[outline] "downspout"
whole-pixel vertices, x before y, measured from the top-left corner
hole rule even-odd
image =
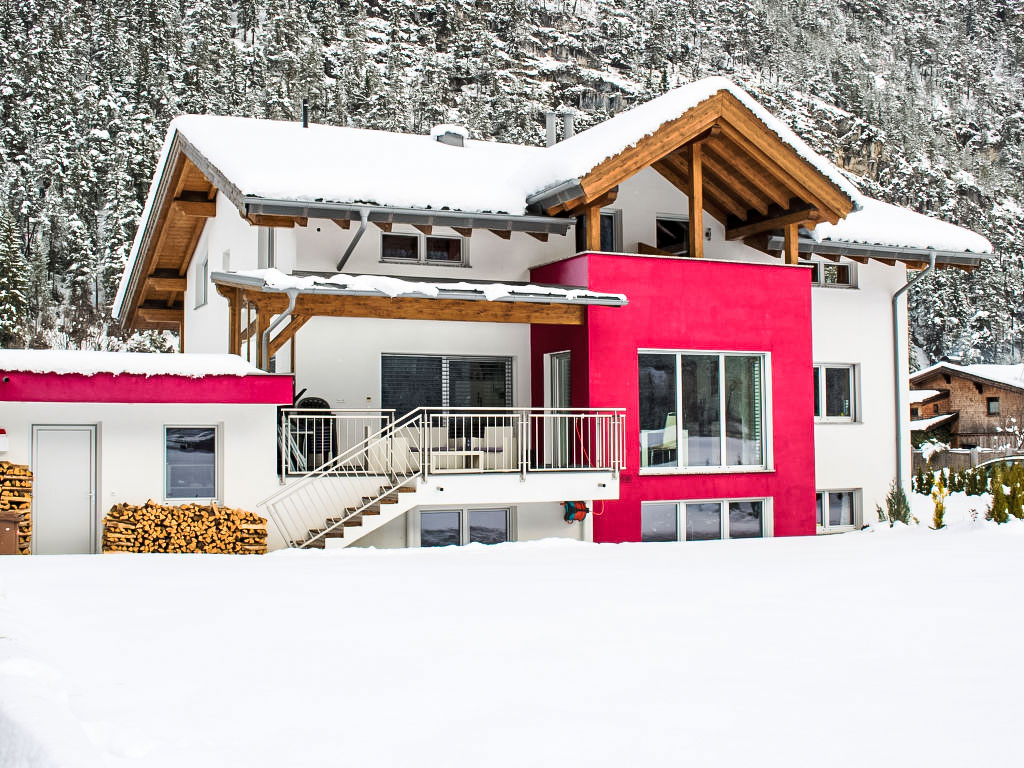
[[[360,208],[360,224],[358,229],[355,233],[346,250],[336,266],[336,271],[340,273],[344,268],[351,255],[362,236],[367,226],[369,210],[368,208]]]
[[[895,435],[896,461],[896,483],[903,490],[903,462],[902,445],[903,437],[902,422],[904,409],[900,357],[899,298],[920,280],[934,271],[936,256],[934,252],[929,255],[929,265],[892,295],[892,310],[894,378],[896,392]]]
[[[270,364],[269,357],[269,343],[272,333],[277,327],[290,318],[295,308],[298,293],[297,289],[291,288],[286,290],[289,300],[287,309],[272,322],[262,335],[261,344],[262,353],[261,358],[264,369],[269,371]]]

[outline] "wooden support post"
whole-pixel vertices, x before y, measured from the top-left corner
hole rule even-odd
[[[584,209],[584,213],[582,218],[584,229],[584,251],[599,252],[601,249],[601,235],[600,218],[601,210],[600,205],[595,204]]]
[[[689,186],[688,190],[689,206],[689,256],[695,258],[703,258],[703,228],[703,168],[701,143],[695,142],[687,145],[686,154],[689,171]]]
[[[229,339],[228,352],[231,354],[240,354],[241,339],[240,340],[241,328],[241,309],[240,290],[235,288],[227,295],[229,306]]]
[[[799,262],[799,223],[791,223],[784,226],[784,263],[788,265],[797,265]]]
[[[257,331],[255,339],[257,367],[265,371],[269,369],[269,360],[263,360],[263,349],[262,342],[264,333],[269,326],[272,316],[271,311],[260,306],[257,306]]]

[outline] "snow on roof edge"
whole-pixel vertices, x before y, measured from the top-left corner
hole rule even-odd
[[[1024,389],[1024,364],[972,364],[966,366],[948,362],[938,362],[910,375],[911,381],[939,371],[944,369],[988,380],[994,383]],[[1004,377],[998,376],[1002,372],[1009,374]],[[1015,371],[1016,375],[1009,375],[1011,371]]]
[[[13,372],[44,373],[63,375],[74,374],[89,376],[100,374],[157,376],[164,375],[200,378],[207,376],[231,376],[268,375],[237,355],[204,353],[158,353],[68,350],[26,350],[0,349],[0,370]]]

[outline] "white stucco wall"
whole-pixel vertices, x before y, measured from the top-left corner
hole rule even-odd
[[[11,444],[7,453],[0,453],[0,459],[22,464],[32,464],[32,425],[95,425],[97,437],[97,481],[96,540],[98,545],[102,518],[114,503],[142,504],[149,499],[175,504],[183,501],[166,499],[164,493],[164,426],[216,426],[218,431],[219,504],[256,511],[256,504],[279,487],[276,471],[276,406],[238,404],[32,403],[0,402],[0,427],[6,429]],[[61,479],[37,477],[36,483],[57,482]]]

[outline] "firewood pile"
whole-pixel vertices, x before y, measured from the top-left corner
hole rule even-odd
[[[178,506],[165,506],[150,500],[141,506],[122,504],[114,505],[103,521],[103,552],[244,554],[265,554],[267,550],[267,520],[251,512],[215,505],[186,504]]]
[[[32,520],[31,516],[32,484],[33,476],[28,466],[14,464],[4,461],[0,461],[0,511],[14,510],[19,513],[19,533],[18,550],[20,554],[29,554],[31,546]]]

